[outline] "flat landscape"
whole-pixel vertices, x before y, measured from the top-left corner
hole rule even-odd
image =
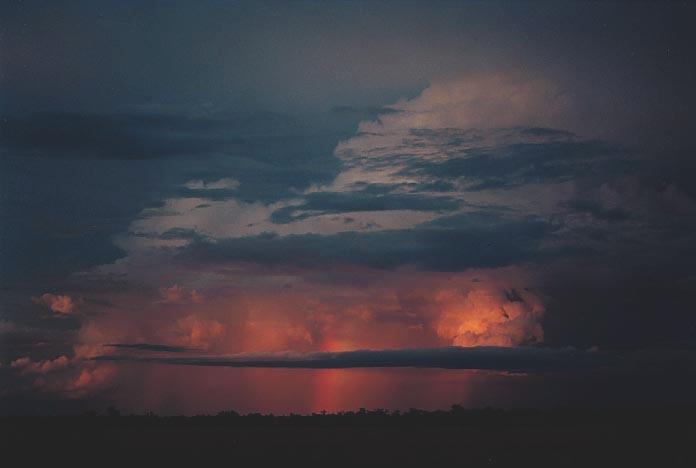
[[[177,417],[84,415],[72,417],[7,417],[0,419],[3,453],[8,456],[19,454],[31,462],[48,461],[58,458],[79,465],[95,463],[184,463],[199,467],[201,463],[231,466],[502,466],[694,466],[696,438],[695,412],[597,411],[536,411],[456,410],[445,412],[412,411],[401,413],[363,411],[352,413],[280,417],[256,415],[240,416],[233,412],[216,416]]]

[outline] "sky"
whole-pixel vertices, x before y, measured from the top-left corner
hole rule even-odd
[[[300,413],[368,408],[529,407],[581,406],[616,407],[692,405],[696,382],[696,321],[694,310],[696,241],[695,124],[694,6],[685,2],[637,2],[215,1],[69,1],[5,1],[0,10],[0,413],[58,414],[114,404],[126,412],[197,414],[222,411]]]

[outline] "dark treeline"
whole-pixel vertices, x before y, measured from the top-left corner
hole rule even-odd
[[[91,409],[70,415],[14,415],[0,416],[0,421],[19,420],[40,420],[94,421],[90,418],[98,418],[101,423],[106,418],[120,417],[122,422],[145,423],[178,424],[188,422],[199,424],[207,423],[216,425],[261,423],[262,424],[305,424],[334,422],[342,425],[356,420],[359,424],[372,423],[393,423],[401,424],[411,422],[421,424],[430,422],[435,423],[471,424],[526,423],[532,421],[540,423],[556,423],[610,421],[623,424],[630,422],[665,419],[673,422],[680,421],[689,422],[696,421],[696,408],[668,409],[634,409],[630,408],[614,409],[561,408],[547,409],[503,409],[488,407],[476,409],[469,409],[455,403],[447,410],[426,410],[415,408],[404,410],[372,409],[360,408],[353,411],[329,412],[325,411],[302,414],[295,413],[276,415],[272,413],[240,413],[232,409],[221,411],[215,414],[202,414],[189,416],[179,415],[159,415],[150,411],[141,414],[123,412],[114,406],[108,406],[102,410]]]
[[[442,411],[365,409],[336,413],[321,412],[304,415],[240,414],[232,409],[212,415],[186,416],[159,416],[153,413],[126,415],[113,406],[70,416],[0,416],[0,439],[4,455],[25,460],[24,466],[58,460],[68,461],[72,464],[94,466],[95,462],[126,464],[145,461],[160,465],[185,463],[194,466],[218,465],[221,460],[232,466],[424,466],[552,466],[557,467],[696,466],[696,410],[579,409],[529,410],[467,409],[455,404],[450,409]]]

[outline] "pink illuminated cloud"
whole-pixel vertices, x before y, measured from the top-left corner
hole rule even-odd
[[[60,315],[69,315],[75,313],[77,305],[75,301],[70,296],[50,293],[46,293],[38,298],[34,298],[34,301],[47,307],[52,311]]]

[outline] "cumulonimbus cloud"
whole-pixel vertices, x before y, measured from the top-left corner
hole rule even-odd
[[[388,107],[392,111],[381,115],[377,121],[363,122],[359,128],[360,132],[368,134],[382,133],[398,130],[427,128],[432,129],[454,128],[467,129],[498,128],[520,126],[537,126],[558,128],[560,122],[567,122],[567,118],[575,103],[571,92],[558,84],[544,77],[533,77],[510,73],[502,73],[472,75],[459,79],[434,81],[418,96],[412,99],[403,99]]]
[[[540,320],[544,312],[544,306],[536,295],[526,291],[495,289],[476,289],[465,293],[455,290],[442,291],[436,299],[442,304],[442,311],[435,323],[437,334],[459,346],[512,346],[543,342],[543,331]]]

